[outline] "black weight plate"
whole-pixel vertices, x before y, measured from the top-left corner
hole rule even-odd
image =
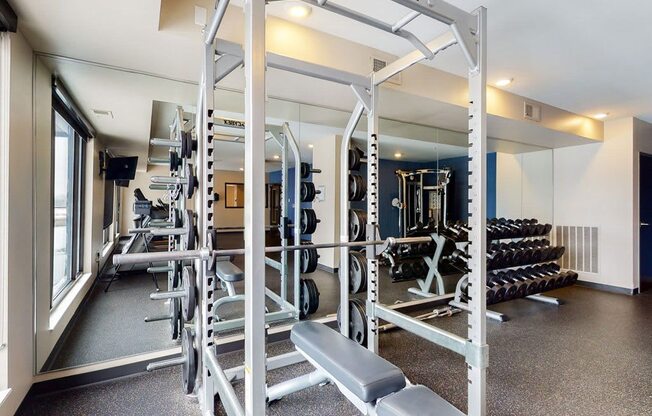
[[[193,164],[188,163],[184,172],[185,177],[187,181],[183,188],[184,190],[184,195],[186,199],[190,199],[194,196],[194,192],[198,185],[196,176],[194,174]]]
[[[356,197],[356,201],[361,201],[365,199],[367,191],[367,185],[366,181],[362,176],[358,175],[356,175],[356,190],[357,192]]]
[[[181,344],[182,348],[182,354],[186,359],[182,366],[182,381],[185,394],[193,394],[198,369],[197,358],[197,352],[194,345],[194,336],[191,328],[184,328],[182,332],[182,340]]]
[[[305,319],[309,315],[310,305],[310,295],[309,290],[305,281],[307,279],[301,279],[300,284],[300,303],[299,307],[300,313],[300,319]]]
[[[355,341],[361,345],[365,345],[367,333],[367,324],[364,301],[359,299],[351,299],[349,302],[349,315],[350,320],[349,325],[349,338]],[[337,318],[340,331],[343,323],[341,319],[340,308],[338,306]]]
[[[180,323],[180,302],[178,298],[172,298],[169,302],[170,327],[171,333],[171,337],[174,341],[179,337]]]
[[[310,303],[309,301],[308,314],[312,314],[316,312],[319,306],[319,298],[320,294],[317,285],[313,279],[304,279],[304,283],[308,292]]]
[[[366,231],[365,231],[367,219],[367,215],[365,211],[356,209],[349,209],[349,241],[362,241],[365,239]]]
[[[352,294],[360,293],[367,289],[367,259],[362,253],[355,251],[351,251],[349,254],[349,289]]]
[[[184,212],[184,216],[183,225],[186,229],[185,242],[184,242],[186,250],[194,250],[196,246],[197,230],[195,222],[194,215],[193,211],[186,209]]]
[[[172,213],[172,221],[170,221],[174,224],[173,227],[175,228],[179,228],[183,227],[183,219],[181,214],[180,216],[180,210],[177,208],[173,208]]]
[[[302,162],[300,166],[300,175],[302,179],[308,179],[310,175],[311,171],[311,169],[310,164],[303,162]]]
[[[185,295],[181,300],[183,317],[185,321],[191,321],[194,317],[197,297],[196,276],[192,266],[183,266],[183,280],[182,282]]]
[[[316,195],[316,191],[315,186],[313,182],[302,182],[301,185],[301,201],[304,202],[312,202],[314,199]]]
[[[181,262],[179,261],[173,261],[172,264],[173,271],[172,282],[173,288],[177,288],[179,285],[179,283],[181,275]]]
[[[314,210],[309,208],[301,209],[301,234],[310,234],[315,233],[318,221]]]
[[[179,168],[182,164],[182,161],[177,152],[173,150],[170,150],[169,155],[169,170],[172,172],[177,172]]]
[[[316,248],[307,248],[301,250],[301,259],[300,263],[301,273],[307,274],[312,273],[316,270],[318,263],[318,256]]]
[[[355,149],[349,149],[349,170],[351,170],[356,171],[360,169],[361,161],[361,156],[359,152]]]
[[[183,141],[185,146],[185,150],[186,158],[190,158],[192,157],[192,153],[194,149],[194,142],[192,138],[192,134],[189,132],[184,132],[182,133]]]

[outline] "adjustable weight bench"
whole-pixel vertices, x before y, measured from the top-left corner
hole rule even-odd
[[[343,394],[365,415],[380,416],[460,416],[464,414],[438,395],[424,386],[410,384],[400,369],[384,359],[325,325],[320,323],[306,321],[294,325],[291,334],[291,339],[298,351],[316,368],[314,372],[273,386],[268,389],[268,399],[270,403],[280,399],[286,395],[328,381],[334,383]]]
[[[216,320],[220,320],[217,312],[218,308],[228,303],[244,301],[244,294],[239,295],[235,293],[234,283],[244,280],[244,272],[238,267],[231,262],[229,257],[217,257],[216,260],[215,267],[216,275],[226,290],[228,295],[216,300],[213,305],[214,313]]]

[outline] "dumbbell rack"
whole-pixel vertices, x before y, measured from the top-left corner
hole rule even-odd
[[[468,283],[468,274],[466,274],[457,282],[454,299],[449,302],[450,306],[467,311],[470,309],[467,302],[463,300],[464,296],[461,288]],[[560,299],[542,294],[535,294],[533,295],[525,296],[526,299],[559,306],[563,303]],[[487,309],[486,312],[486,316],[491,319],[500,322],[505,322],[509,320],[509,317],[505,314]],[[520,266],[509,267],[500,269],[492,270],[492,272],[503,270],[517,269],[526,265],[518,265]],[[505,239],[493,239],[492,242],[498,242]],[[520,240],[526,242],[529,237],[525,237]],[[535,236],[539,238],[543,236]]]
[[[445,290],[443,277],[439,270],[439,264],[442,256],[446,241],[446,238],[436,233],[432,233],[431,236],[436,245],[436,249],[432,256],[424,255],[422,257],[428,267],[428,272],[425,279],[415,279],[419,287],[414,287],[408,288],[408,292],[424,297],[431,297],[440,296],[445,294]],[[431,293],[431,289],[434,282],[435,286],[435,293]]]

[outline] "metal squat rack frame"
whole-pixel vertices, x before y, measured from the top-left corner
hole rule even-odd
[[[265,161],[265,72],[267,67],[284,70],[350,86],[358,101],[346,130],[342,172],[348,173],[348,144],[356,124],[366,110],[368,121],[367,156],[368,160],[367,237],[368,286],[367,299],[368,329],[368,349],[378,351],[378,320],[382,319],[463,355],[468,366],[468,415],[479,416],[486,415],[486,369],[488,365],[488,349],[486,335],[484,282],[486,273],[486,184],[486,9],[480,8],[471,14],[441,0],[390,0],[411,10],[394,26],[324,0],[302,0],[307,3],[406,39],[415,46],[415,50],[369,76],[363,76],[271,53],[265,51],[265,2],[261,0],[244,0],[245,40],[244,50],[240,45],[216,39],[217,32],[225,14],[229,0],[218,0],[213,18],[204,38],[205,45],[196,124],[198,133],[197,166],[200,188],[195,198],[201,251],[187,255],[196,262],[201,303],[195,322],[195,346],[198,351],[198,395],[203,415],[214,415],[214,397],[217,392],[228,415],[259,415],[265,413],[267,393],[266,370],[302,360],[289,354],[267,359],[265,340],[265,272],[265,241],[264,204],[265,170],[260,168]],[[379,86],[392,76],[425,59],[433,59],[437,53],[455,44],[460,46],[469,66],[469,196],[470,253],[468,337],[464,338],[418,321],[378,303],[378,265],[376,247],[369,240],[377,240],[378,214],[378,118],[377,107]],[[214,84],[243,64],[245,73],[245,316],[245,363],[240,369],[226,372],[219,365],[215,349],[212,316],[216,278],[208,270],[207,230],[214,228],[213,218],[205,208],[209,189],[213,189],[213,128]],[[426,44],[403,28],[418,15],[449,25],[450,30]],[[342,247],[340,272],[342,320],[348,323],[348,251]],[[236,396],[230,381],[242,374],[245,381],[245,401],[243,406]],[[348,242],[348,221],[343,221],[341,243]],[[348,332],[348,325],[343,325],[343,333]]]

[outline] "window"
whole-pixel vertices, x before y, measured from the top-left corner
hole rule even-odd
[[[51,298],[53,303],[66,288],[83,270],[83,198],[85,163],[85,141],[56,109],[53,113],[54,124],[53,136],[53,257]]]

